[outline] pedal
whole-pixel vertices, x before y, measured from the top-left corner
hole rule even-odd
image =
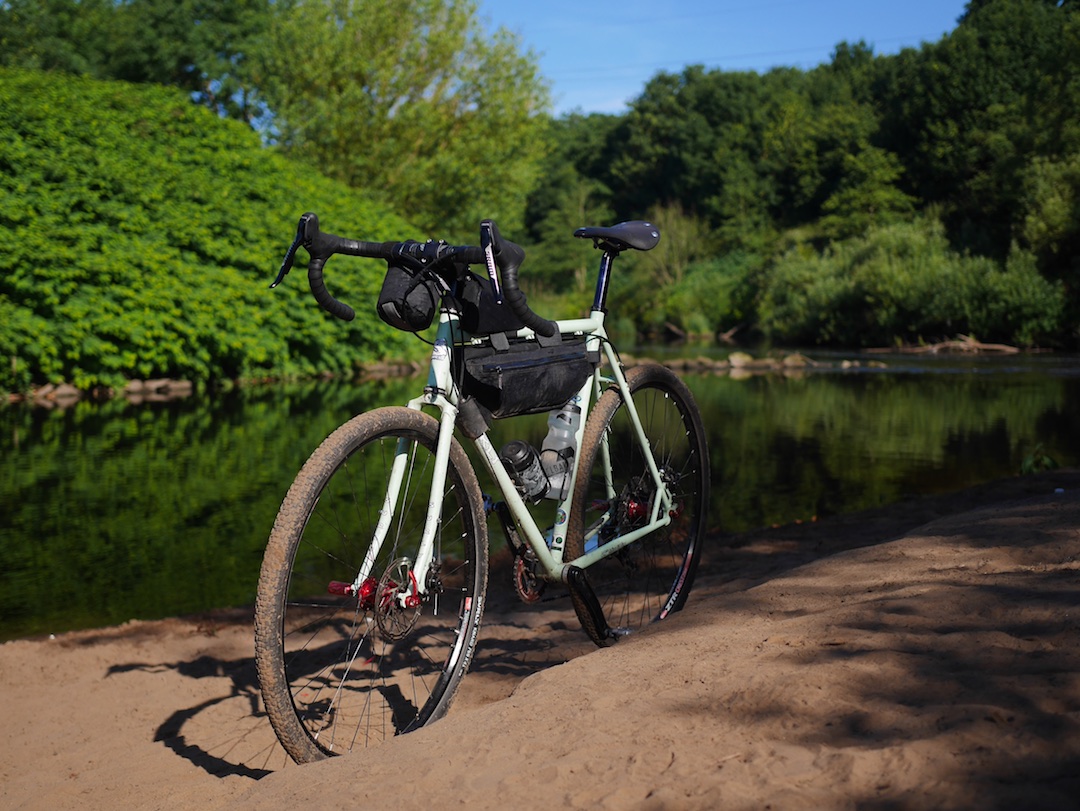
[[[608,647],[620,638],[609,626],[596,596],[583,568],[571,566],[566,569],[565,579],[576,613],[584,631],[598,647]]]

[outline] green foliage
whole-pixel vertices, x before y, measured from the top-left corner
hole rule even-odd
[[[698,261],[690,265],[682,282],[667,290],[662,300],[666,319],[689,334],[710,336],[744,325],[748,313],[746,296],[753,277],[759,269],[760,260],[752,254],[733,252],[722,257]]]
[[[844,155],[843,162],[845,171],[836,191],[821,205],[824,215],[818,224],[822,232],[833,238],[843,238],[857,235],[880,223],[895,219],[902,219],[914,210],[914,199],[896,187],[896,183],[902,173],[902,168],[895,154],[866,144],[860,152]]]
[[[250,129],[191,104],[180,91],[48,74],[0,70],[0,223],[7,237],[0,265],[0,390],[36,382],[67,380],[81,387],[120,384],[124,378],[175,377],[201,381],[220,378],[346,373],[364,359],[403,354],[403,337],[374,317],[374,306],[384,270],[381,265],[340,260],[329,266],[328,284],[339,297],[358,306],[359,317],[347,326],[322,312],[310,299],[301,270],[275,291],[267,289],[303,210],[318,211],[327,230],[374,239],[420,237],[413,228],[361,196],[266,151]]]
[[[261,72],[259,83],[275,115],[274,125],[285,150],[325,174],[383,198],[427,231],[458,240],[474,238],[478,221],[486,217],[496,218],[505,234],[522,230],[525,201],[546,150],[543,138],[549,95],[532,53],[521,53],[517,38],[503,29],[490,36],[481,26],[473,0],[292,0],[277,3],[268,38],[260,50]]]
[[[936,41],[880,58],[864,43],[839,43],[830,62],[808,71],[784,68],[759,73],[707,70],[700,65],[654,75],[624,116],[572,114],[552,122],[546,114],[549,93],[533,56],[504,30],[488,37],[479,23],[476,0],[148,0],[9,0],[0,4],[0,64],[175,85],[214,110],[255,123],[264,138],[315,170],[379,197],[430,235],[471,242],[479,218],[495,217],[506,235],[529,248],[523,279],[559,313],[579,314],[597,256],[569,235],[578,225],[651,217],[670,210],[699,226],[693,257],[670,256],[668,240],[652,255],[620,259],[620,302],[641,332],[667,321],[696,332],[753,319],[752,292],[767,276],[748,271],[728,312],[719,313],[714,301],[727,299],[723,282],[687,284],[697,263],[733,252],[798,276],[792,264],[832,266],[848,244],[917,217],[941,221],[952,256],[935,259],[949,289],[926,287],[921,269],[874,274],[878,282],[853,293],[852,280],[829,275],[814,281],[813,308],[846,301],[844,312],[793,315],[789,307],[810,294],[760,290],[763,325],[777,341],[886,342],[960,330],[1075,346],[1080,335],[1080,31],[1080,5],[1052,0],[971,0],[954,31]],[[930,315],[910,314],[915,290],[936,294]],[[46,349],[28,349],[37,367],[55,369]],[[0,289],[0,311],[10,314],[15,299]],[[920,228],[900,231],[917,240],[910,252],[921,256]]]
[[[1024,179],[1022,243],[1028,245],[1047,277],[1060,279],[1071,293],[1068,319],[1072,324],[1072,338],[1080,339],[1080,261],[1080,146],[1077,151],[1063,158],[1034,158]]]
[[[939,206],[952,240],[967,250],[1003,259],[1019,234],[1026,211],[1021,200],[1031,161],[1038,156],[1060,159],[1080,148],[1076,138],[1080,103],[1079,15],[1074,7],[1038,0],[993,0],[971,4],[957,29],[939,41],[882,61],[879,97],[885,115],[881,132],[884,143],[898,154],[905,167],[908,189],[925,203]]]
[[[797,342],[859,346],[887,345],[896,340],[916,341],[971,334],[985,341],[1008,341],[1030,346],[1061,330],[1065,302],[1062,286],[1041,278],[1030,255],[1015,249],[1004,267],[986,258],[964,256],[951,251],[939,222],[923,221],[875,228],[865,236],[834,244],[822,254],[805,249],[793,249],[775,263],[766,275],[759,305],[760,325],[767,333]]]
[[[1080,278],[1080,227],[1076,162],[1080,149],[1080,18],[1076,4],[1031,0],[988,0],[970,4],[957,29],[939,41],[889,57],[876,57],[864,43],[839,43],[831,62],[807,72],[780,68],[763,74],[709,71],[698,65],[653,77],[622,119],[591,131],[604,134],[602,144],[581,140],[598,160],[573,159],[578,173],[608,190],[615,219],[645,217],[655,206],[676,207],[706,223],[715,253],[741,251],[770,261],[791,281],[805,282],[815,291],[762,289],[762,324],[777,341],[888,343],[920,335],[953,334],[965,324],[981,337],[1008,336],[1021,342],[1076,340]],[[849,242],[918,216],[944,223],[944,243],[955,253],[934,259],[948,289],[939,293],[932,274],[918,267],[870,274],[877,279],[865,291],[852,280],[828,271]],[[692,301],[673,292],[683,284],[677,275],[661,273],[636,279],[651,286],[625,299],[641,329],[673,319],[665,300]],[[716,323],[700,303],[681,313],[681,323]],[[908,253],[925,257],[919,228],[893,230],[917,240]],[[566,134],[580,138],[585,129],[571,125]],[[1061,299],[1071,302],[1068,317],[1062,316]],[[931,296],[925,309],[913,296]],[[843,304],[842,313],[822,309]]]
[[[1025,455],[1020,466],[1020,475],[1029,475],[1045,471],[1058,469],[1060,465],[1046,450],[1043,443],[1038,443],[1029,454]]]
[[[0,65],[66,72],[100,78],[119,79],[132,82],[168,84],[190,91],[197,100],[222,114],[248,121],[263,112],[255,89],[245,79],[247,57],[268,24],[273,5],[265,0],[144,0],[8,0],[0,5]]]
[[[583,178],[569,165],[555,173],[563,184],[554,191],[552,206],[536,227],[544,236],[530,247],[528,253],[528,276],[530,288],[540,291],[556,291],[578,299],[584,298],[600,258],[591,241],[572,238],[574,231],[583,226],[597,223],[606,224],[611,220],[611,213],[606,203],[606,189],[596,181]]]
[[[658,225],[662,235],[660,242],[653,250],[643,254],[626,253],[617,261],[610,299],[613,311],[634,321],[640,332],[656,337],[669,325],[698,336],[715,334],[738,324],[745,315],[743,296],[759,262],[753,254],[737,250],[717,257],[711,249],[716,239],[700,219],[687,214],[676,206],[657,206],[649,212],[648,220]]]
[[[529,288],[541,294],[564,294],[567,304],[557,307],[577,316],[588,303],[587,294],[600,258],[591,241],[572,239],[573,231],[583,226],[608,224],[613,221],[610,190],[596,178],[596,161],[602,158],[604,141],[617,119],[612,116],[572,114],[564,118],[549,122],[546,137],[553,145],[553,150],[545,158],[538,178],[527,201],[526,216],[530,228],[514,241],[529,242],[527,273]]]

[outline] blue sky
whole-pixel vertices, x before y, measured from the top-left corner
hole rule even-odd
[[[480,16],[493,28],[502,26],[519,35],[525,47],[539,54],[542,74],[552,83],[556,113],[571,111],[621,113],[652,76],[661,71],[678,72],[688,64],[703,64],[709,69],[766,71],[779,65],[808,69],[829,60],[837,43],[864,41],[878,54],[888,54],[937,39],[954,28],[967,3],[961,0],[480,0]]]

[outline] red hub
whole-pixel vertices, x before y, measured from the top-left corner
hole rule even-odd
[[[378,587],[378,581],[370,576],[361,585],[358,590],[352,584],[339,581],[331,581],[328,585],[328,593],[350,597],[356,597],[361,608],[365,610],[372,610],[375,605],[375,597]]]
[[[628,499],[626,506],[628,519],[633,524],[644,523],[648,517],[648,504],[636,499]]]

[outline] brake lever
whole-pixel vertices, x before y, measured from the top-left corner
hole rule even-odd
[[[480,232],[481,242],[481,247],[484,253],[485,263],[495,299],[496,304],[503,304],[503,297],[494,254],[494,240],[491,222],[486,220],[481,222]]]
[[[293,266],[296,252],[300,245],[309,250],[318,231],[318,217],[313,213],[308,212],[300,217],[295,238],[287,251],[275,281],[270,285],[270,289],[276,288],[284,279]]]

